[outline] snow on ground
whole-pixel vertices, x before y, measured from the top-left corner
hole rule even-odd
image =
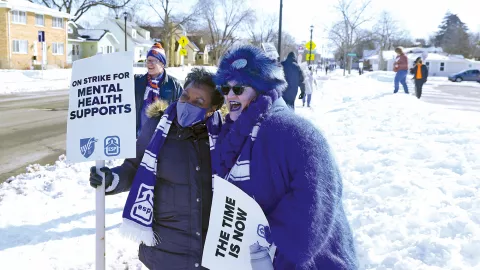
[[[453,82],[449,81],[447,77],[437,77],[429,76],[426,84],[429,85],[440,85],[463,86],[467,86],[476,87],[480,88],[480,83],[471,81],[466,81],[458,83],[459,82]],[[365,72],[364,75],[369,78],[375,79],[379,81],[386,82],[392,82],[394,81],[395,73],[392,71],[376,71],[374,72]],[[414,76],[409,74],[407,77],[409,79],[413,77]]]
[[[344,203],[354,235],[361,269],[480,269],[480,131],[480,114],[446,110],[442,106],[425,103],[410,95],[391,93],[391,83],[353,74],[349,79],[342,79],[338,70],[331,75],[320,76],[321,90],[313,92],[312,109],[301,108],[301,101],[297,100],[297,112],[313,121],[328,136],[344,178]],[[67,164],[62,156],[53,166],[31,165],[26,174],[20,175],[0,187],[0,260],[4,266],[13,266],[17,269],[93,269],[95,224],[94,209],[95,194],[88,183],[89,168],[94,163]],[[141,265],[137,258],[137,246],[117,235],[126,194],[106,198],[106,225],[107,265],[109,269],[139,269]],[[106,164],[110,166],[118,165],[120,160]]]
[[[69,88],[71,77],[71,69],[32,70],[12,70],[0,69],[0,94],[12,94],[22,92],[35,92],[51,90],[63,90]],[[183,82],[185,76],[193,67],[172,67],[167,69],[167,73]],[[147,68],[142,68],[134,67],[134,74],[143,74],[147,72]],[[205,67],[213,72],[215,67]]]

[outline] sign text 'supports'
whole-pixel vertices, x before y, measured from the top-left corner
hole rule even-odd
[[[72,87],[77,88],[78,102],[78,109],[70,111],[70,119],[72,120],[82,118],[86,118],[90,116],[101,115],[110,115],[115,114],[130,113],[132,109],[130,104],[122,104],[122,94],[123,90],[120,85],[120,83],[109,83],[110,80],[129,79],[129,71],[120,73],[101,75],[92,76],[81,79],[75,80],[72,83]]]
[[[218,242],[216,251],[215,256],[225,257],[225,253],[238,259],[238,254],[240,253],[242,240],[244,233],[247,213],[240,208],[239,207],[235,208],[235,200],[226,196],[225,204],[225,208],[223,217],[222,222],[222,228]]]

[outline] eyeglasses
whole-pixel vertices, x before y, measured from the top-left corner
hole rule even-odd
[[[154,60],[146,60],[147,64],[159,64],[160,62],[160,61],[156,59]]]
[[[223,95],[228,95],[230,91],[230,89],[233,90],[233,93],[238,96],[238,95],[242,95],[245,90],[247,86],[237,85],[233,86],[227,85],[221,85],[223,86],[218,86]]]

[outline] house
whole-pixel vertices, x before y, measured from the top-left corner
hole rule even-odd
[[[84,58],[90,57],[97,54],[110,53],[116,52],[119,50],[114,48],[120,45],[119,40],[111,33],[107,30],[101,29],[85,29],[79,25],[75,24],[72,20],[67,23],[68,31],[68,36],[67,63],[71,64],[73,61]]]
[[[0,68],[23,69],[29,69],[35,66],[41,66],[42,62],[47,66],[54,67],[65,67],[67,64],[67,56],[66,52],[67,38],[66,21],[72,17],[66,13],[24,0],[0,0]],[[44,31],[45,41],[45,46],[39,42],[39,31]],[[43,59],[43,50],[45,50],[46,57]]]
[[[200,35],[198,35],[192,34],[187,36],[188,39],[196,45],[199,50],[196,55],[195,60],[195,65],[210,65],[209,58],[210,45],[209,47],[204,40],[204,38]]]
[[[100,29],[104,29],[111,33],[119,42],[118,44],[114,44],[114,51],[134,51],[134,62],[144,61],[146,57],[147,52],[152,46],[154,42],[150,36],[150,31],[144,29],[139,26],[133,22],[127,22],[126,27],[125,26],[125,21],[118,19],[105,19],[104,21],[94,28]]]

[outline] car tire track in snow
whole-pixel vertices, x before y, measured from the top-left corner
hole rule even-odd
[[[46,164],[55,162],[61,154],[65,153],[66,125],[68,105],[68,90],[52,91],[38,93],[25,93],[0,96],[0,183],[4,181],[11,176],[24,172],[27,165],[34,163]]]

